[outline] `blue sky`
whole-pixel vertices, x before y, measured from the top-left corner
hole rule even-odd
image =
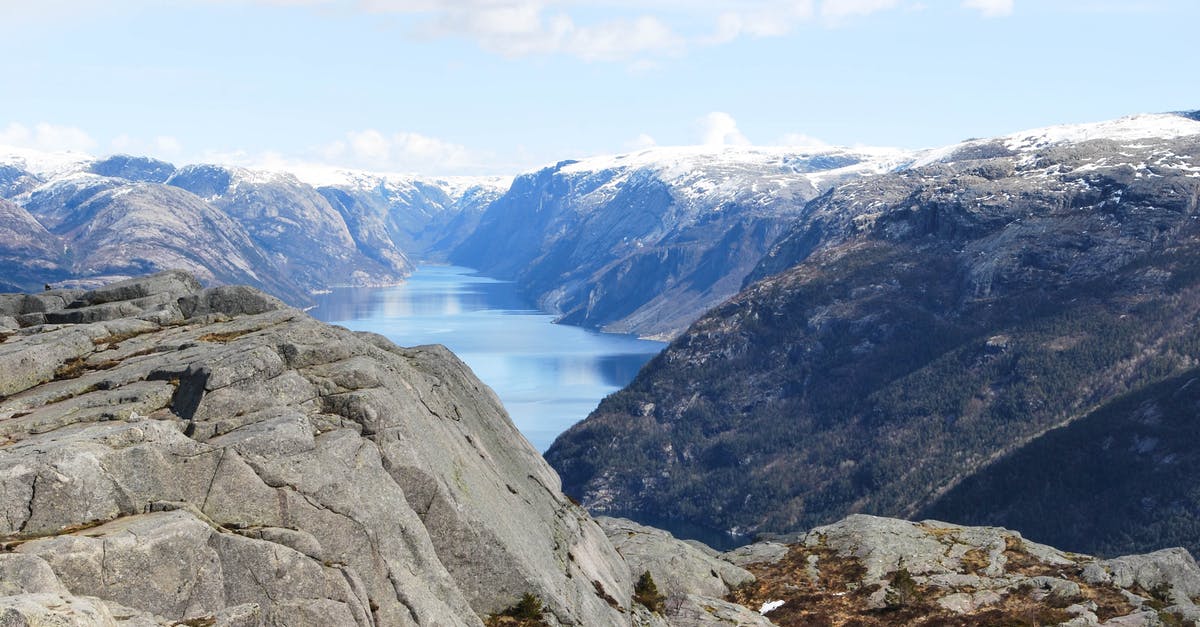
[[[836,0],[321,0],[0,0],[0,144],[38,148],[150,154],[178,162],[221,161],[251,164],[310,163],[432,174],[512,173],[559,159],[632,150],[641,146],[712,143],[876,145],[921,148],[1052,124],[1103,120],[1133,113],[1200,109],[1194,30],[1200,19],[1200,4],[1192,0]]]

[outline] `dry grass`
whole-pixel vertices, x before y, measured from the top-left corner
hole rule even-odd
[[[967,551],[960,560],[965,573],[979,575],[990,565],[990,559],[988,553],[982,549],[978,548],[974,548]]]
[[[756,564],[748,567],[758,580],[734,591],[728,599],[756,611],[766,601],[785,600],[784,605],[768,614],[771,621],[782,627],[898,627],[904,625],[931,627],[1036,626],[1061,623],[1073,617],[1063,608],[1092,599],[1098,606],[1097,614],[1101,621],[1135,611],[1114,585],[1090,586],[1081,581],[1081,566],[1057,567],[1042,563],[1029,554],[1018,538],[1011,538],[1006,549],[1011,574],[1047,575],[1069,579],[1080,584],[1081,594],[1076,598],[1043,598],[1030,586],[1004,594],[998,603],[967,614],[956,614],[937,605],[937,598],[956,592],[974,592],[972,588],[946,589],[917,584],[905,603],[882,609],[868,609],[868,598],[881,587],[860,585],[866,570],[856,558],[839,556],[833,551],[824,547],[793,546],[787,555],[775,564]],[[981,549],[972,549],[963,556],[964,571],[979,572],[988,565],[987,553]],[[811,556],[817,557],[817,578],[813,578],[809,564]]]
[[[238,330],[226,332],[210,333],[200,336],[197,340],[217,343],[227,343],[235,339],[252,332],[251,330]]]
[[[54,376],[54,380],[65,380],[77,378],[87,371],[85,360],[82,358],[75,358],[57,367],[55,371]]]

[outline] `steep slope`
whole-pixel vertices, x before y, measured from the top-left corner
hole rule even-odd
[[[31,190],[43,182],[39,177],[15,165],[0,163],[0,198],[10,198]]]
[[[313,182],[326,181],[317,190],[350,222],[370,222],[380,224],[387,234],[405,254],[422,259],[443,260],[448,252],[474,231],[485,208],[508,188],[510,180],[502,177],[464,177],[430,178],[396,175],[384,175],[347,171],[337,171],[315,178]]]
[[[168,268],[190,270],[208,284],[247,284],[278,294],[294,302],[303,302],[307,295],[305,290],[274,270],[272,261],[255,244],[239,224],[224,213],[190,193],[174,187],[150,184],[131,184],[98,193],[76,208],[74,216],[87,218],[59,224],[57,231],[75,253],[71,268],[75,275],[87,277],[106,276],[134,276]]]
[[[289,174],[204,165],[180,168],[168,179],[167,185],[186,189],[220,208],[246,228],[252,238],[294,282],[310,290],[336,285],[365,285],[395,283],[411,272],[411,264],[391,242],[373,238],[362,242],[365,250],[361,250],[342,216],[313,188]],[[360,234],[370,236],[372,231],[359,229]]]
[[[589,418],[561,436],[546,456],[563,477],[565,489],[595,511],[684,520],[738,532],[797,529],[857,512],[911,516],[997,457],[1122,396],[1183,373],[1200,359],[1200,334],[1194,322],[1200,310],[1200,124],[1182,116],[1140,116],[1107,124],[1051,129],[951,147],[904,171],[845,183],[811,203],[755,274],[764,277],[701,319],[649,364],[629,387],[607,399]]]
[[[0,290],[12,291],[41,289],[43,282],[65,278],[66,272],[63,266],[65,252],[62,242],[55,236],[47,231],[23,208],[0,198]]]
[[[0,492],[7,495],[2,504],[0,572],[41,573],[38,592],[95,596],[90,602],[114,613],[149,615],[155,625],[191,619],[191,624],[284,625],[481,625],[481,617],[513,605],[526,592],[546,603],[548,624],[627,624],[632,582],[623,561],[593,521],[559,492],[557,477],[507,419],[494,395],[443,347],[399,348],[379,337],[324,325],[254,290],[234,286],[204,290],[186,273],[165,273],[81,294],[66,306],[23,315],[32,296],[0,296],[0,316],[21,315],[26,328],[0,336]],[[4,596],[27,577],[5,576]]]
[[[1113,401],[1061,429],[1054,430],[970,476],[920,514],[972,524],[991,524],[1019,528],[1029,535],[1067,549],[1113,556],[1152,545],[1181,545],[1200,556],[1200,493],[1194,477],[1200,476],[1200,460],[1195,443],[1200,442],[1200,384],[1200,370],[1194,369]]]
[[[840,181],[897,167],[909,158],[903,152],[833,150],[809,153],[775,149],[697,148],[653,149],[623,156],[564,162],[517,178],[508,192],[487,208],[476,231],[451,253],[450,260],[502,278],[513,279],[544,308],[560,314],[563,322],[647,336],[672,336],[707,309],[735,293],[747,273],[810,198]]]

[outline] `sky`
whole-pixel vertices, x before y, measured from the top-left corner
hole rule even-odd
[[[1200,2],[1188,0],[363,0],[0,0],[0,144],[34,149],[151,155],[177,163],[213,162],[280,167],[302,163],[417,174],[512,174],[558,160],[632,151],[649,146],[707,144],[888,146],[917,149],[1055,124],[1098,121],[1137,113],[1200,109],[1194,30],[1200,19]]]

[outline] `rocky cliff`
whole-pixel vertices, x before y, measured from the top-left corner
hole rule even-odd
[[[963,484],[954,509],[926,511],[964,515],[978,505],[973,522],[1055,523],[1060,498],[1076,506],[1066,517],[1106,519],[1104,526],[1067,525],[1056,539],[1071,550],[1144,550],[1175,541],[1199,550],[1194,533],[1165,531],[1193,529],[1200,503],[1194,491],[1168,491],[1158,485],[1178,469],[1195,468],[1194,441],[1180,443],[1181,455],[1160,434],[1187,433],[1194,406],[1170,401],[1200,358],[1197,327],[1200,252],[1200,124],[1184,116],[1138,116],[1105,124],[1049,129],[963,144],[932,154],[905,170],[844,183],[810,203],[753,275],[760,279],[702,318],[646,367],[635,381],[558,440],[546,456],[562,475],[566,489],[595,511],[679,519],[737,532],[800,529],[858,512],[911,517]],[[1124,481],[1107,483],[1076,456],[1054,454],[1036,464],[1046,473],[991,474],[989,491],[1007,495],[996,502],[972,497],[965,481],[997,460],[1045,440],[1048,432],[1083,419]],[[1161,427],[1133,428],[1134,407],[1113,407],[1125,394],[1160,391]],[[1151,496],[1139,516],[1119,515],[1101,504]],[[1027,489],[1039,494],[1040,508],[1017,514]],[[1135,531],[1153,522],[1156,534]]]
[[[27,624],[128,625],[480,625],[531,594],[545,606],[538,625],[662,625],[664,619],[632,603],[634,575],[599,525],[561,493],[557,476],[513,426],[493,393],[442,346],[400,348],[377,336],[325,325],[250,287],[204,288],[189,274],[173,271],[88,291],[64,290],[0,295],[0,521],[0,620]],[[729,592],[726,585],[696,587],[687,582],[673,589],[694,596],[689,607]]]
[[[746,275],[811,198],[838,182],[903,164],[909,156],[897,151],[826,150],[807,153],[783,149],[698,148],[652,149],[629,155],[564,162],[517,178],[508,192],[488,207],[474,233],[449,254],[450,260],[500,278],[512,279],[544,309],[559,314],[562,322],[645,336],[671,337],[707,310],[735,293]]]
[[[233,287],[203,290],[189,275],[170,273],[85,293],[53,292],[2,297],[0,311],[28,326],[6,331],[0,349],[0,430],[4,439],[0,468],[6,567],[37,574],[34,594],[59,594],[64,587],[115,616],[134,610],[170,620],[212,617],[230,624],[470,625],[513,604],[526,592],[543,598],[556,624],[621,623],[631,595],[631,577],[598,526],[559,493],[557,477],[510,424],[494,395],[442,347],[401,349],[378,337],[327,326],[256,291]],[[612,607],[595,592],[602,588],[620,602]]]

